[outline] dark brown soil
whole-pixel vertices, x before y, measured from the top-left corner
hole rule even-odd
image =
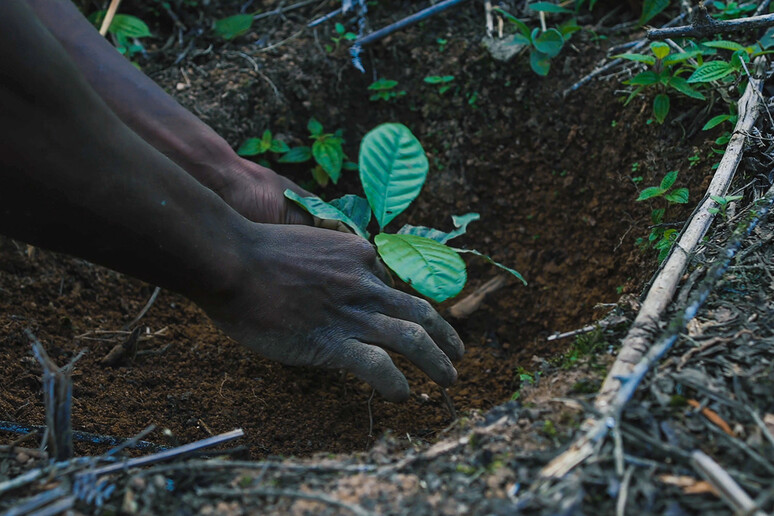
[[[570,341],[546,342],[549,333],[574,329],[605,314],[593,309],[597,303],[615,303],[622,293],[636,293],[656,265],[653,252],[643,253],[634,242],[648,233],[649,207],[634,202],[639,188],[630,178],[644,175],[643,186],[657,183],[668,170],[681,169],[679,184],[698,196],[709,166],[688,168],[693,146],[708,149],[703,134],[686,142],[681,124],[646,124],[649,100],[637,100],[625,108],[615,95],[618,82],[592,83],[563,99],[560,93],[592,68],[606,50],[581,33],[555,62],[549,79],[535,77],[522,57],[507,64],[495,62],[480,45],[483,17],[475,3],[397,34],[364,52],[365,76],[351,66],[344,47],[329,55],[320,45],[330,40],[330,26],[307,32],[265,53],[260,45],[291,36],[312,11],[264,20],[255,33],[228,44],[201,35],[180,65],[172,64],[184,47],[176,47],[139,61],[148,73],[235,145],[267,128],[292,145],[305,141],[307,120],[314,115],[329,130],[344,128],[349,156],[355,156],[359,138],[378,123],[400,120],[420,138],[431,159],[431,174],[420,200],[397,221],[449,228],[451,215],[477,210],[482,215],[459,244],[478,249],[521,271],[529,282],[528,288],[513,280],[468,320],[453,322],[467,345],[457,384],[449,390],[458,410],[487,409],[508,399],[519,386],[516,367],[531,367],[533,356],[549,359],[563,353]],[[23,332],[27,327],[45,344],[55,362],[63,364],[84,348],[89,351],[75,367],[73,425],[76,430],[130,437],[152,422],[170,429],[182,443],[238,427],[245,428],[252,457],[364,450],[385,430],[409,440],[434,438],[451,420],[437,387],[412,366],[400,361],[414,392],[406,404],[391,404],[373,397],[373,434],[369,435],[369,386],[338,372],[285,367],[258,357],[218,332],[199,309],[179,295],[164,291],[141,323],[147,329],[139,349],[154,352],[115,368],[99,362],[125,334],[115,333],[138,314],[154,287],[80,260],[2,239],[0,249],[0,418],[26,424],[43,424],[40,373]],[[408,95],[391,104],[369,102],[367,87],[375,76],[398,80]],[[470,283],[463,295],[490,279],[498,271],[469,259]],[[427,75],[455,75],[455,88],[442,95],[421,80]],[[373,8],[371,22],[379,27],[407,13],[393,6]],[[323,197],[358,191],[356,179],[350,172],[336,187],[316,188]],[[276,169],[309,187],[307,168]],[[0,432],[0,443],[14,440],[14,434]],[[441,52],[436,39],[449,40]],[[92,451],[80,444],[76,452]]]

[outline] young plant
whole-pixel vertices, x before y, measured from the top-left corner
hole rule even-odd
[[[115,38],[116,48],[119,52],[129,58],[133,57],[135,54],[144,52],[144,48],[142,44],[139,40],[146,37],[151,37],[152,35],[146,23],[140,19],[134,16],[125,14],[115,14],[108,29],[108,33],[112,34]],[[97,28],[101,25],[107,11],[101,10],[91,14],[88,18]]]
[[[720,50],[732,51],[731,57],[727,60],[717,59],[700,64],[686,81],[690,84],[707,83],[715,81],[722,81],[728,83],[735,81],[740,76],[745,73],[745,68],[753,57],[771,52],[761,48],[759,44],[745,46],[733,41],[721,40],[701,42],[701,47],[710,51],[702,52],[706,54]]]
[[[445,76],[428,76],[424,78],[424,82],[429,84],[438,85],[438,91],[441,96],[447,91],[453,87],[452,82],[454,81],[455,77],[451,75],[447,75]]]
[[[716,214],[720,213],[723,218],[726,219],[728,206],[731,202],[739,200],[743,198],[743,195],[738,195],[718,196],[712,195],[711,198],[713,200],[718,204],[717,208],[713,207],[708,209],[709,213]]]
[[[249,138],[243,142],[241,146],[237,149],[237,154],[244,157],[249,157],[263,155],[269,153],[283,154],[289,152],[290,149],[287,144],[279,140],[273,138],[272,132],[266,129],[261,138]],[[258,162],[267,167],[270,166],[267,161],[262,159]]]
[[[332,53],[334,50],[338,49],[342,41],[353,41],[357,38],[357,34],[347,31],[344,25],[340,23],[336,23],[334,27],[334,35],[330,37],[334,45],[326,44],[325,48],[328,53]]]
[[[398,81],[381,78],[368,86],[368,90],[375,92],[368,99],[375,102],[381,100],[387,102],[397,99],[399,97],[407,95],[405,90],[396,91],[395,89],[398,84]]]
[[[550,70],[550,63],[552,59],[559,55],[565,43],[569,39],[570,35],[580,29],[575,20],[571,19],[555,27],[548,28],[543,26],[530,29],[525,23],[501,8],[497,7],[496,11],[501,14],[515,26],[517,31],[513,38],[512,45],[524,45],[530,49],[530,66],[535,73],[541,76],[547,76]],[[542,17],[546,13],[572,13],[571,10],[549,2],[537,2],[529,5],[530,9],[540,12]]]
[[[660,263],[667,257],[672,246],[678,235],[677,230],[671,228],[666,230],[663,225],[663,220],[665,212],[664,208],[652,209],[651,216],[652,228],[648,238],[648,244],[658,251],[658,259]],[[687,188],[681,188],[673,189],[673,187],[678,175],[678,171],[670,171],[662,180],[659,186],[648,187],[642,190],[636,200],[641,201],[657,198],[662,198],[666,200],[668,204],[684,204],[688,202],[689,192]],[[639,243],[644,244],[644,241],[640,240]]]
[[[346,161],[346,156],[343,150],[344,139],[342,130],[338,130],[333,133],[326,133],[320,122],[313,118],[308,123],[307,128],[313,141],[311,147],[305,146],[288,149],[278,161],[282,163],[301,163],[314,159],[315,165],[311,173],[320,186],[326,186],[329,180],[336,184],[340,178],[342,170],[352,170],[357,168],[356,164]]]
[[[365,198],[350,194],[327,203],[316,197],[301,197],[290,190],[285,190],[285,196],[297,203],[315,217],[341,222],[361,237],[369,239],[367,228],[373,215],[381,231],[372,239],[382,260],[399,277],[418,292],[437,302],[441,302],[459,294],[467,280],[466,266],[459,253],[472,253],[509,272],[526,284],[521,274],[474,250],[454,248],[444,244],[465,233],[469,223],[480,218],[476,212],[452,217],[456,229],[448,232],[421,226],[404,225],[397,233],[385,233],[384,228],[416,199],[425,182],[429,168],[428,160],[420,143],[407,127],[400,123],[381,124],[365,136],[361,142],[359,158],[359,172]]]
[[[666,43],[654,42],[650,46],[653,55],[648,55],[625,53],[613,57],[647,64],[651,67],[623,83],[635,87],[626,100],[625,105],[645,90],[653,89],[658,91],[653,101],[653,116],[660,124],[664,122],[670,110],[670,98],[668,92],[674,90],[689,97],[705,101],[704,95],[690,86],[689,81],[679,75],[689,69],[682,64],[687,60],[701,54],[700,50],[681,53],[670,53],[670,47]]]
[[[243,14],[239,14],[216,20],[213,25],[213,30],[217,36],[229,41],[248,32],[252,26],[255,13]]]
[[[733,1],[713,1],[707,3],[715,8],[718,12],[714,17],[721,20],[728,20],[751,15],[751,14],[757,7],[756,3],[753,2],[741,3]]]

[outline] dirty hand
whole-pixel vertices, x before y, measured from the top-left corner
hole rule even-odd
[[[460,359],[464,351],[463,344],[454,329],[425,301],[387,286],[388,274],[377,258],[374,248],[365,240],[354,235],[303,226],[258,225],[260,236],[246,251],[247,257],[244,272],[234,280],[235,287],[219,300],[212,299],[199,303],[227,333],[243,344],[268,358],[285,364],[345,369],[370,384],[390,401],[402,401],[409,397],[409,386],[404,376],[396,367],[385,350],[403,354],[442,387],[455,382],[456,372],[451,362]]]
[[[216,189],[216,193],[241,215],[254,222],[273,224],[312,224],[312,217],[306,212],[284,196],[284,190],[289,189],[303,196],[312,195],[293,182],[269,169],[247,160],[238,157],[235,163],[227,168],[225,172],[221,171],[224,183]]]

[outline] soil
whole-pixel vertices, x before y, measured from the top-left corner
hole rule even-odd
[[[301,24],[323,11],[301,10],[259,21],[251,34],[228,44],[196,29],[207,26],[208,20],[237,12],[238,4],[226,1],[217,6],[180,6],[184,41],[159,52],[166,38],[160,36],[140,64],[146,72],[235,146],[266,129],[293,146],[305,142],[307,119],[315,117],[329,130],[344,129],[348,156],[356,156],[359,138],[381,122],[399,121],[410,127],[423,143],[431,162],[431,175],[418,201],[395,222],[450,228],[450,215],[476,211],[482,216],[459,241],[519,270],[530,284],[526,287],[514,280],[490,298],[471,318],[453,321],[468,351],[458,367],[459,381],[448,391],[460,413],[488,409],[507,400],[520,386],[518,368],[535,369],[535,360],[553,360],[566,351],[572,340],[546,341],[550,333],[575,329],[606,314],[595,305],[616,303],[622,294],[638,292],[657,265],[653,251],[643,252],[635,241],[648,233],[650,207],[634,201],[641,187],[656,184],[668,170],[681,170],[679,183],[698,197],[710,172],[707,160],[692,168],[685,158],[710,147],[707,133],[696,133],[704,120],[661,124],[647,122],[651,99],[639,99],[623,107],[618,81],[594,82],[565,97],[560,94],[602,60],[611,42],[594,42],[588,33],[577,33],[568,49],[555,59],[548,79],[532,74],[523,56],[505,64],[493,60],[480,44],[484,19],[475,2],[393,35],[363,52],[366,75],[352,68],[344,46],[330,53],[322,47],[331,39],[330,25],[293,37]],[[149,299],[154,287],[91,263],[0,239],[0,407],[1,419],[23,424],[44,424],[39,366],[31,356],[27,328],[41,340],[56,363],[63,364],[85,349],[74,370],[73,429],[123,437],[134,435],[151,423],[170,429],[180,443],[241,427],[245,430],[249,458],[367,450],[383,432],[389,432],[405,444],[434,440],[452,420],[437,386],[405,361],[397,359],[413,390],[409,402],[391,405],[375,395],[369,407],[370,387],[341,372],[287,367],[262,359],[221,334],[195,305],[178,295],[164,290],[139,324],[143,327],[138,358],[111,367],[100,363],[114,345],[128,338],[127,327]],[[378,76],[398,80],[408,94],[392,103],[369,102],[367,86]],[[383,26],[413,11],[407,2],[373,7],[368,17],[374,27]],[[470,280],[463,297],[495,275],[498,270],[467,257]],[[346,173],[338,185],[314,189],[325,198],[358,191],[355,175]],[[274,167],[305,187],[313,187],[307,166]],[[455,75],[454,87],[443,95],[421,79],[430,75]],[[163,13],[152,19],[157,33],[175,36],[175,30]],[[77,443],[76,454],[95,452],[93,444]],[[0,432],[0,444],[15,440],[16,434]],[[687,214],[672,210],[666,217],[676,221]],[[674,112],[694,105],[673,102]],[[150,437],[164,445],[160,433]]]

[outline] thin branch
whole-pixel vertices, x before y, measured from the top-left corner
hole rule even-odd
[[[116,13],[119,6],[121,0],[111,0],[111,3],[110,3],[106,13],[99,30],[99,34],[104,37],[107,33]]]
[[[739,32],[774,26],[774,14],[770,14],[730,20],[716,20],[710,17],[704,5],[700,3],[698,7],[694,10],[691,25],[670,28],[654,29],[648,30],[647,35],[648,40],[662,40],[668,38],[681,38],[685,37],[706,38],[719,34]]]
[[[692,453],[691,462],[694,468],[705,480],[710,483],[721,496],[722,499],[738,514],[745,514],[757,516],[763,516],[766,514],[758,508],[752,499],[721,466],[710,457],[704,453],[697,450]]]

